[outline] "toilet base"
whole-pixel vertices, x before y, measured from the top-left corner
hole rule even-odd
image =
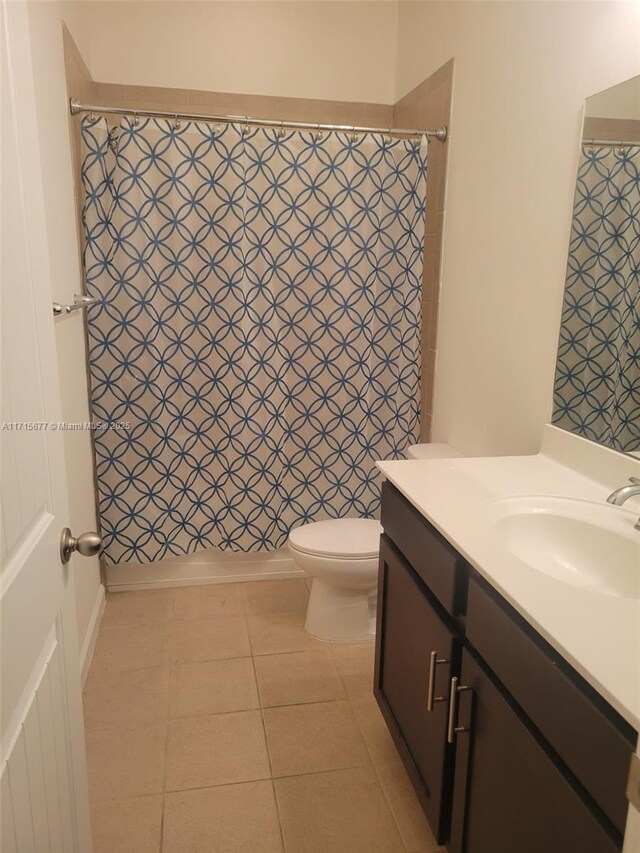
[[[305,626],[305,630],[315,638],[330,642],[361,642],[373,639],[375,635],[375,590],[350,590],[330,584],[314,577],[308,604]]]

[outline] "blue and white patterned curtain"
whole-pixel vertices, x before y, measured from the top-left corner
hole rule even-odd
[[[288,132],[159,120],[123,121],[111,129],[103,117],[82,122],[86,292],[100,301],[88,316],[93,417],[109,423],[130,422],[131,429],[97,431],[95,445],[101,521],[107,562],[151,561],[208,547],[245,551],[279,548],[295,524],[328,517],[373,516],[379,507],[379,483],[373,460],[399,456],[419,435],[421,290],[427,145],[366,134],[354,141],[347,135]]]
[[[618,450],[628,452],[640,452],[640,145],[592,147],[584,145],[578,172],[554,392],[553,423]]]

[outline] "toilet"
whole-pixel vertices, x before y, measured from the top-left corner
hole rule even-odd
[[[332,642],[355,642],[373,639],[375,633],[379,540],[383,529],[377,520],[362,518],[340,518],[307,523],[291,530],[288,541],[289,552],[296,565],[313,578],[304,629],[311,635],[319,639]],[[417,444],[407,448],[407,459],[455,458],[464,455],[446,444]]]

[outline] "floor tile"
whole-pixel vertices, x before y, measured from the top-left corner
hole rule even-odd
[[[227,660],[209,661],[179,664],[174,665],[171,675],[169,713],[171,718],[206,715],[259,708],[259,704],[252,659],[248,657]]]
[[[304,625],[306,614],[304,610],[290,612],[250,615],[247,618],[252,650],[254,655],[265,655],[301,651],[314,648],[327,648],[327,644],[323,643],[307,634],[304,629]]]
[[[372,694],[371,696],[363,696],[350,700],[357,721],[366,743],[372,761],[375,765],[389,763],[399,763],[401,760],[383,717],[375,699]]]
[[[349,644],[331,644],[331,652],[346,690],[349,696],[355,698],[372,695],[375,657],[375,646],[373,641],[368,643]]]
[[[214,584],[200,585],[176,588],[172,590],[172,620],[194,620],[211,618],[221,616],[233,616],[244,615],[244,602],[242,590],[243,584],[224,583],[226,584]]]
[[[100,628],[91,665],[92,673],[98,670],[123,671],[164,666],[168,665],[170,659],[165,624],[149,623],[140,625],[105,627]]]
[[[244,711],[233,713],[181,719],[170,722],[167,746],[167,759],[166,790],[174,790],[211,786],[269,778],[270,770],[260,711]]]
[[[168,627],[171,656],[174,663],[179,663],[240,657],[246,657],[251,655],[246,620],[244,616],[230,616],[203,620],[172,622]]]
[[[264,709],[264,720],[274,777],[308,773],[369,764],[369,757],[364,741],[354,718],[350,705],[346,700],[311,704],[306,704]]]
[[[391,810],[394,816],[406,849],[407,853],[420,853],[425,850],[435,851],[438,847],[404,768],[400,762],[381,766],[375,769]]]
[[[105,671],[91,668],[84,692],[85,728],[90,729],[119,724],[134,726],[154,723],[166,720],[168,712],[169,672],[168,666],[120,672]]]
[[[110,594],[84,695],[92,819],[96,853],[158,853],[163,833],[163,853],[284,853],[273,791],[275,785],[288,853],[436,853],[437,848],[373,696],[374,643],[326,644],[304,632],[308,583],[302,579]]]
[[[171,589],[155,589],[139,591],[111,593],[107,594],[106,606],[102,622],[102,627],[107,627],[166,622],[171,616]]]
[[[86,738],[89,781],[91,799],[95,801],[161,793],[163,789],[166,737],[166,723],[139,727],[116,727],[87,731]]]
[[[286,848],[290,853],[403,853],[403,845],[375,774],[371,766],[283,778],[274,781]]]
[[[101,801],[93,803],[91,809],[91,817],[93,841],[93,853],[160,853],[163,804],[162,794],[135,798]]]
[[[251,615],[269,613],[306,610],[309,592],[303,578],[287,580],[274,580],[243,583],[246,612]]]
[[[273,706],[333,700],[346,698],[346,694],[334,662],[328,650],[319,649],[299,652],[260,656],[255,658],[255,666],[262,706]]]
[[[218,787],[170,793],[166,795],[165,810],[163,853],[212,853],[217,850],[226,853],[282,853],[283,849],[276,806],[271,781],[258,781]]]

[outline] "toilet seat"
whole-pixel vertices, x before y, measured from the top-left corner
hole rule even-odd
[[[379,550],[379,539],[382,532],[382,525],[376,519],[350,518],[340,518],[309,523],[293,529],[289,536],[289,544],[295,551],[312,556],[334,558],[342,560],[352,560],[377,558]]]
[[[375,594],[377,583],[381,526],[377,520],[358,518],[340,518],[307,523],[290,531],[288,544],[294,562],[313,579],[305,623],[306,631],[315,638],[332,642],[363,642],[372,638],[375,632]]]

